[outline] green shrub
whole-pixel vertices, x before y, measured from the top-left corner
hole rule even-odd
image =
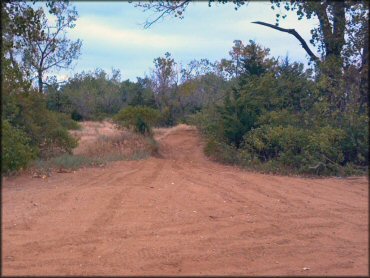
[[[291,126],[284,127],[280,126],[275,127],[264,125],[251,131],[244,136],[244,149],[248,150],[253,155],[251,156],[259,159],[263,162],[272,159],[281,159],[284,164],[292,164],[297,163],[298,158],[303,153],[303,149],[307,142],[308,141],[306,131],[301,129],[295,128]],[[293,156],[298,156],[293,161],[288,158]]]
[[[211,157],[220,162],[228,164],[236,164],[240,163],[239,155],[238,150],[237,148],[228,144],[224,142],[221,142],[213,138],[208,140],[204,149],[205,154],[210,157]]]
[[[250,155],[251,160],[256,161],[256,159],[263,163],[271,166],[269,170],[281,172],[284,169],[289,169],[294,172],[303,173],[310,173],[326,175],[329,174],[338,174],[343,171],[343,167],[342,163],[344,159],[343,153],[341,147],[342,142],[345,137],[345,133],[342,130],[328,126],[313,130],[302,129],[290,126],[285,127],[281,126],[274,127],[269,125],[265,125],[246,134],[244,146],[244,151]]]
[[[83,120],[83,116],[75,110],[73,110],[71,114],[71,116],[72,120],[77,121],[81,121]]]
[[[76,139],[71,136],[65,128],[59,127],[57,128],[51,129],[48,133],[48,138],[45,142],[45,146],[41,149],[42,151],[42,155],[45,157],[49,157],[54,156],[61,153],[67,153],[71,154],[73,149],[74,148],[78,146],[77,139]]]
[[[366,115],[356,116],[351,119],[348,117],[346,117],[345,122],[343,129],[346,134],[341,146],[344,156],[344,162],[351,162],[361,166],[365,166],[368,165],[369,151],[369,129],[364,127],[369,127],[369,121]]]
[[[2,120],[2,173],[9,173],[20,169],[27,166],[31,160],[35,158],[36,153],[34,149],[30,145],[30,138],[22,131],[14,127],[6,120]]]
[[[166,107],[162,110],[160,119],[159,120],[158,124],[163,127],[167,127],[174,126],[176,123],[176,118],[174,114],[174,110],[172,106],[168,107]]]
[[[80,124],[76,121],[72,119],[69,115],[62,113],[55,113],[55,114],[57,117],[58,121],[61,125],[63,127],[69,130],[80,130],[81,128]]]
[[[257,121],[259,125],[264,125],[266,124],[274,126],[280,126],[278,125],[284,126],[293,125],[291,126],[296,126],[300,124],[299,117],[285,109],[281,110],[268,112],[260,116]]]
[[[44,95],[38,93],[33,91],[28,92],[30,93],[12,94],[6,91],[7,99],[13,99],[16,104],[17,105],[2,116],[10,121],[11,125],[25,132],[30,139],[29,145],[34,149],[38,150],[37,155],[43,157],[50,157],[65,152],[70,152],[77,145],[77,141],[69,134],[67,128],[70,127],[74,128],[76,127],[75,123],[69,120],[67,116],[47,109]]]
[[[148,135],[152,134],[152,127],[158,124],[161,116],[160,112],[158,110],[147,107],[137,106],[134,107],[130,106],[120,111],[120,112],[112,118],[113,120],[118,127],[123,128],[127,128],[132,129],[137,132],[143,134]]]

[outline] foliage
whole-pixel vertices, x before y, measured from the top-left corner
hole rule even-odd
[[[70,152],[77,145],[77,141],[68,134],[67,127],[77,128],[76,127],[75,123],[59,113],[54,112],[47,110],[44,96],[36,92],[21,94],[10,94],[13,92],[4,91],[4,95],[6,99],[10,100],[9,104],[14,103],[14,106],[8,106],[8,102],[4,104],[3,117],[8,120],[11,125],[24,131],[30,139],[30,143],[40,156],[49,156],[57,153],[66,152]]]
[[[237,85],[233,87],[232,91],[227,93],[222,103],[203,110],[190,118],[190,122],[196,125],[207,138],[205,153],[221,162],[237,164],[268,172],[331,175],[344,175],[354,173],[368,164],[368,129],[364,128],[368,123],[368,117],[362,112],[359,102],[354,100],[337,105],[334,93],[339,93],[328,82],[328,75],[319,75],[315,84],[311,70],[304,70],[303,64],[291,63],[288,58],[278,63],[269,63],[261,70],[251,71],[247,74],[240,74]],[[327,70],[334,65],[326,64]],[[341,80],[344,87],[349,85]],[[334,83],[338,76],[334,76]]]
[[[19,62],[19,67],[29,79],[37,78],[38,89],[40,93],[43,92],[43,87],[46,83],[45,74],[54,69],[68,68],[74,60],[78,57],[81,46],[81,40],[72,41],[66,37],[67,30],[74,27],[77,16],[77,11],[66,1],[51,1],[46,3],[46,7],[41,7],[37,8],[32,4],[20,1],[12,1],[5,4],[4,11],[7,16],[6,25],[10,47],[8,49],[12,63]],[[48,15],[45,11],[48,6]]]
[[[121,128],[127,128],[132,129],[138,133],[150,135],[152,132],[152,127],[158,123],[160,119],[161,115],[158,110],[147,107],[135,106],[137,107],[128,107],[121,110],[118,114],[113,117],[114,122]]]
[[[69,115],[62,113],[55,113],[56,117],[57,117],[58,121],[61,125],[63,127],[69,130],[77,130],[81,129],[81,127],[78,122],[72,119]]]
[[[2,173],[9,173],[23,168],[27,166],[31,160],[35,158],[35,153],[34,149],[30,145],[30,139],[25,132],[14,127],[6,120],[2,120]]]
[[[328,126],[320,129],[316,131],[303,129],[291,126],[275,126],[264,125],[246,134],[243,148],[249,156],[250,162],[257,160],[264,162],[273,161],[277,162],[278,170],[281,168],[286,168],[299,173],[308,173],[316,171],[321,174],[329,174],[331,173],[338,174],[343,160],[343,154],[341,148],[341,144],[344,138],[344,133],[342,130],[333,128]]]
[[[55,86],[47,86],[47,96],[48,106],[51,110],[70,114],[72,118],[77,121],[84,120],[100,120],[114,115],[123,108],[127,106],[146,106],[154,108],[156,107],[153,93],[150,88],[148,79],[144,79],[138,78],[137,82],[132,82],[128,80],[121,81],[119,70],[112,69],[112,75],[108,75],[103,69],[97,69],[92,72],[83,72],[75,75],[67,81],[64,85],[59,87]]]

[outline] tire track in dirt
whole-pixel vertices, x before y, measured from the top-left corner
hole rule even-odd
[[[156,180],[159,175],[164,167],[164,163],[158,163],[154,168],[149,170],[150,171],[149,175],[144,175],[146,176],[139,175],[134,183],[129,186],[125,186],[120,192],[116,193],[114,197],[110,200],[108,204],[104,209],[102,213],[95,219],[90,227],[87,231],[88,234],[95,234],[99,233],[101,229],[105,226],[109,225],[115,216],[115,212],[119,209],[119,207],[125,195],[127,198],[131,189],[136,186],[143,186],[143,184],[146,184]],[[141,169],[130,174],[133,175],[139,172],[143,172],[144,166]],[[125,178],[129,178],[129,175],[124,177]],[[151,168],[150,166],[146,168]]]
[[[25,189],[12,190],[7,183],[2,190],[7,200],[2,206],[7,220],[3,226],[3,274],[8,275],[132,275],[277,275],[366,275],[368,271],[368,248],[367,203],[368,189],[366,178],[352,179],[305,179],[294,177],[263,175],[242,170],[236,167],[221,165],[207,159],[202,152],[202,144],[196,130],[183,125],[172,129],[164,130],[159,140],[162,159],[156,158],[133,162],[118,162],[101,169],[84,169],[75,173],[55,175],[47,181],[34,181]],[[36,207],[26,203],[31,200],[40,204]],[[15,179],[15,183],[27,182],[23,179]],[[306,266],[310,267],[309,272],[301,269]],[[44,184],[48,186],[48,190],[43,189]],[[29,213],[30,208],[36,211]]]

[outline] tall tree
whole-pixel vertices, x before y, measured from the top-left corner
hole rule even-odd
[[[13,1],[6,4],[4,8],[9,20],[7,28],[8,32],[12,39],[9,55],[14,65],[18,65],[31,80],[36,79],[39,93],[43,93],[43,88],[46,83],[46,74],[53,70],[57,70],[70,67],[72,63],[80,54],[81,40],[73,41],[67,38],[67,31],[75,26],[75,22],[77,19],[77,12],[67,1],[49,1],[42,7],[36,8],[35,4],[30,4],[26,2]],[[46,8],[48,8],[49,17],[47,14]]]
[[[156,96],[157,106],[161,109],[168,104],[169,99],[171,90],[175,89],[179,81],[179,76],[176,67],[177,64],[171,56],[171,54],[167,52],[164,57],[159,57],[154,60],[154,68],[151,73],[152,89]]]

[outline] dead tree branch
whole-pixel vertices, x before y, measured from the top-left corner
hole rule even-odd
[[[288,33],[292,35],[297,38],[300,42],[303,48],[314,62],[320,62],[320,60],[311,50],[305,41],[295,30],[296,29],[287,29],[271,24],[259,21],[254,21],[256,22],[251,22],[253,23],[269,27],[279,31]]]

